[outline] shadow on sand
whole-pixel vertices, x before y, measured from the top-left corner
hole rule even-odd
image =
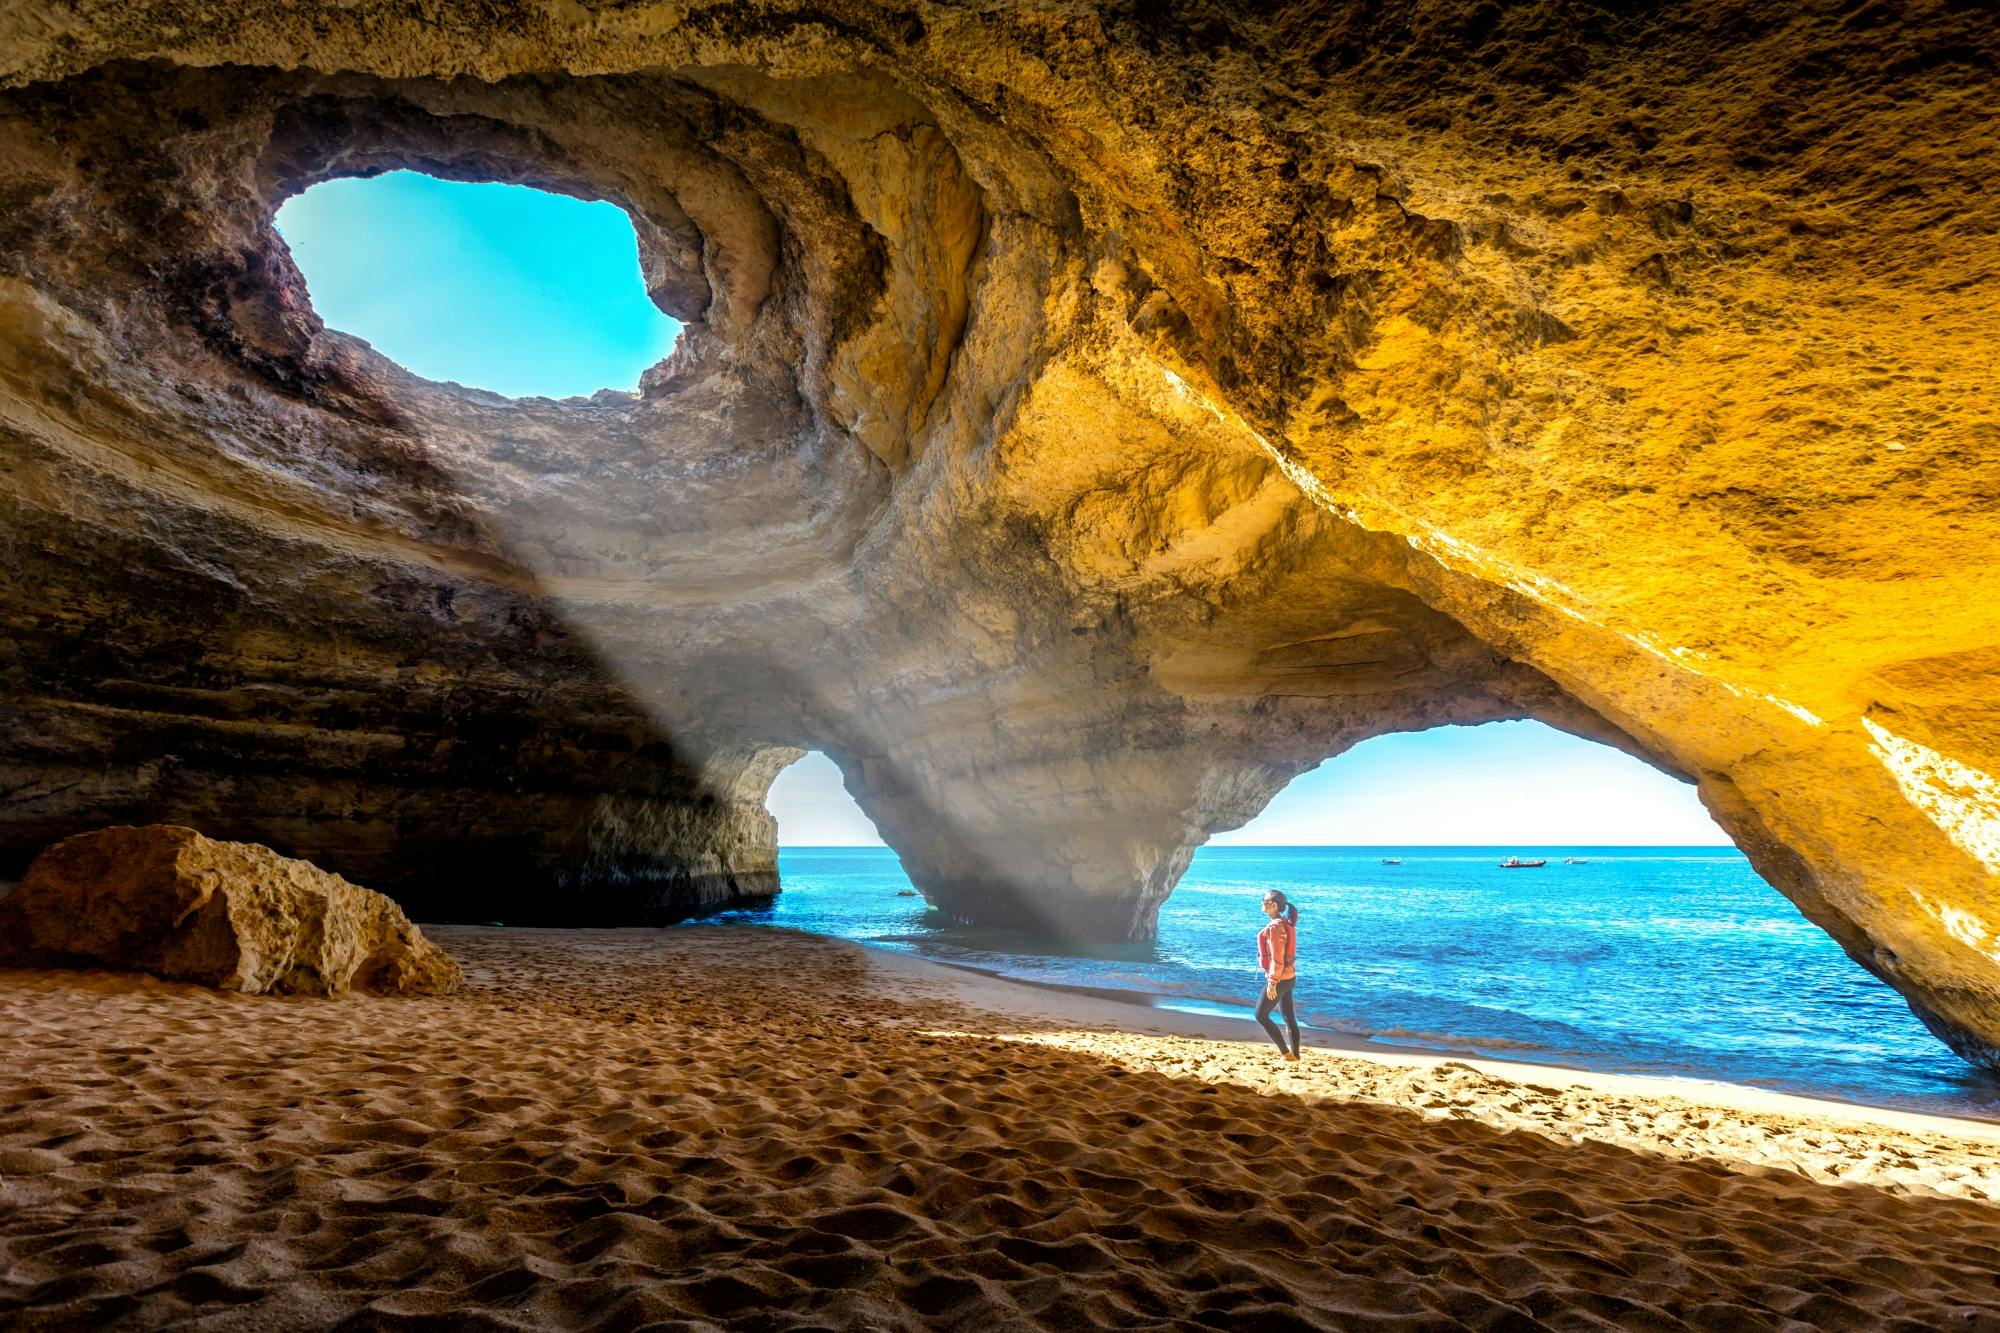
[[[851,947],[763,930],[512,931],[443,928],[435,934],[468,967],[468,990],[448,999],[247,999],[107,974],[0,972],[0,1320],[17,1329],[199,1324],[251,1328],[627,1328],[721,1324],[751,1328],[1538,1328],[1542,1327],[2000,1329],[2000,1208],[1504,1130],[1371,1103],[1317,1102],[1131,1069],[1084,1053],[982,1034],[933,1034],[942,1014],[920,994],[892,994]]]

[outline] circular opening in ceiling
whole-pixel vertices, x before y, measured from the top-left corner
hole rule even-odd
[[[620,208],[518,185],[461,183],[403,170],[367,178],[341,178],[317,184],[283,203],[276,223],[307,283],[316,310],[326,325],[369,342],[379,352],[419,376],[518,397],[565,397],[636,388],[641,373],[667,355],[681,327],[647,296],[632,222]]]

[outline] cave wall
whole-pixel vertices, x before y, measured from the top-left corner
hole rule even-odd
[[[1967,1057],[1993,1064],[2000,1031],[1999,423],[1991,398],[1995,34],[1976,7],[1676,4],[1634,15],[1582,5],[1039,8],[768,4],[401,6],[363,2],[203,10],[24,6],[0,36],[0,462],[7,474],[2,847],[14,859],[68,828],[168,812],[379,882],[470,904],[502,863],[536,867],[518,898],[559,918],[667,911],[769,889],[772,841],[757,801],[784,759],[823,747],[932,902],[965,918],[1141,936],[1197,844],[1248,819],[1293,775],[1371,734],[1527,715],[1620,745],[1690,780],[1764,874]],[[648,289],[688,328],[636,395],[521,402],[419,381],[319,322],[269,218],[314,179],[401,166],[614,199],[634,217]]]

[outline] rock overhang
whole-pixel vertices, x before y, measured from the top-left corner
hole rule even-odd
[[[1993,107],[1959,72],[1983,38],[1945,10],[1870,33],[1870,71],[1821,58],[1858,41],[1835,12],[1801,4],[1743,30],[1719,10],[1619,22],[1590,37],[1460,30],[1435,5],[1397,7],[1429,46],[1358,12],[1259,19],[764,6],[443,15],[432,30],[367,4],[169,32],[144,15],[102,19],[12,52],[8,321],[22,350],[5,374],[23,569],[54,591],[18,600],[16,772],[69,792],[15,818],[21,841],[110,808],[276,821],[302,854],[352,828],[346,853],[496,837],[470,810],[500,780],[540,789],[513,813],[552,830],[529,860],[630,884],[762,867],[756,784],[801,746],[827,748],[920,884],[948,911],[1140,934],[1196,843],[1248,817],[1295,772],[1378,731],[1528,714],[1622,745],[1688,778],[1775,884],[1974,1056],[1995,1031],[1992,870],[1977,856],[2000,752],[1978,702],[1991,684],[1992,418],[1971,405],[1963,340],[1992,325],[1992,286],[1965,267],[1984,207],[1962,204],[1928,243],[1923,205],[1966,171],[1938,154],[1888,167],[1869,150],[1936,112],[1943,137],[1977,156]],[[511,405],[422,385],[315,325],[267,231],[274,199],[325,173],[421,164],[617,200],[635,219],[656,300],[691,321],[684,343],[631,400]],[[1782,126],[1700,112],[1790,80],[1807,121],[1846,107],[1848,137],[1807,143]],[[302,821],[241,772],[290,763],[349,786]],[[208,804],[160,770],[162,751],[235,786]],[[124,765],[126,777],[62,787],[64,747]],[[496,740],[454,759],[468,715],[529,739],[513,761]],[[162,623],[191,597],[215,603],[207,635]],[[1919,309],[1895,345],[1856,330]]]

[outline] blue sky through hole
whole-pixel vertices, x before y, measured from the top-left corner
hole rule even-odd
[[[1702,808],[1694,789],[1617,750],[1527,720],[1395,734],[1365,742],[1293,781],[1250,825],[1215,838],[1211,845],[1682,845],[1727,846],[1731,841]],[[783,772],[773,787],[767,804],[779,821],[781,846],[881,845],[878,834],[847,793],[831,760],[815,752]]]
[[[636,388],[640,373],[667,354],[680,327],[646,296],[632,223],[618,207],[511,185],[458,183],[401,170],[369,179],[344,178],[321,183],[284,203],[276,223],[306,279],[315,309],[329,326],[367,340],[381,353],[421,376],[519,396],[562,397]]]

